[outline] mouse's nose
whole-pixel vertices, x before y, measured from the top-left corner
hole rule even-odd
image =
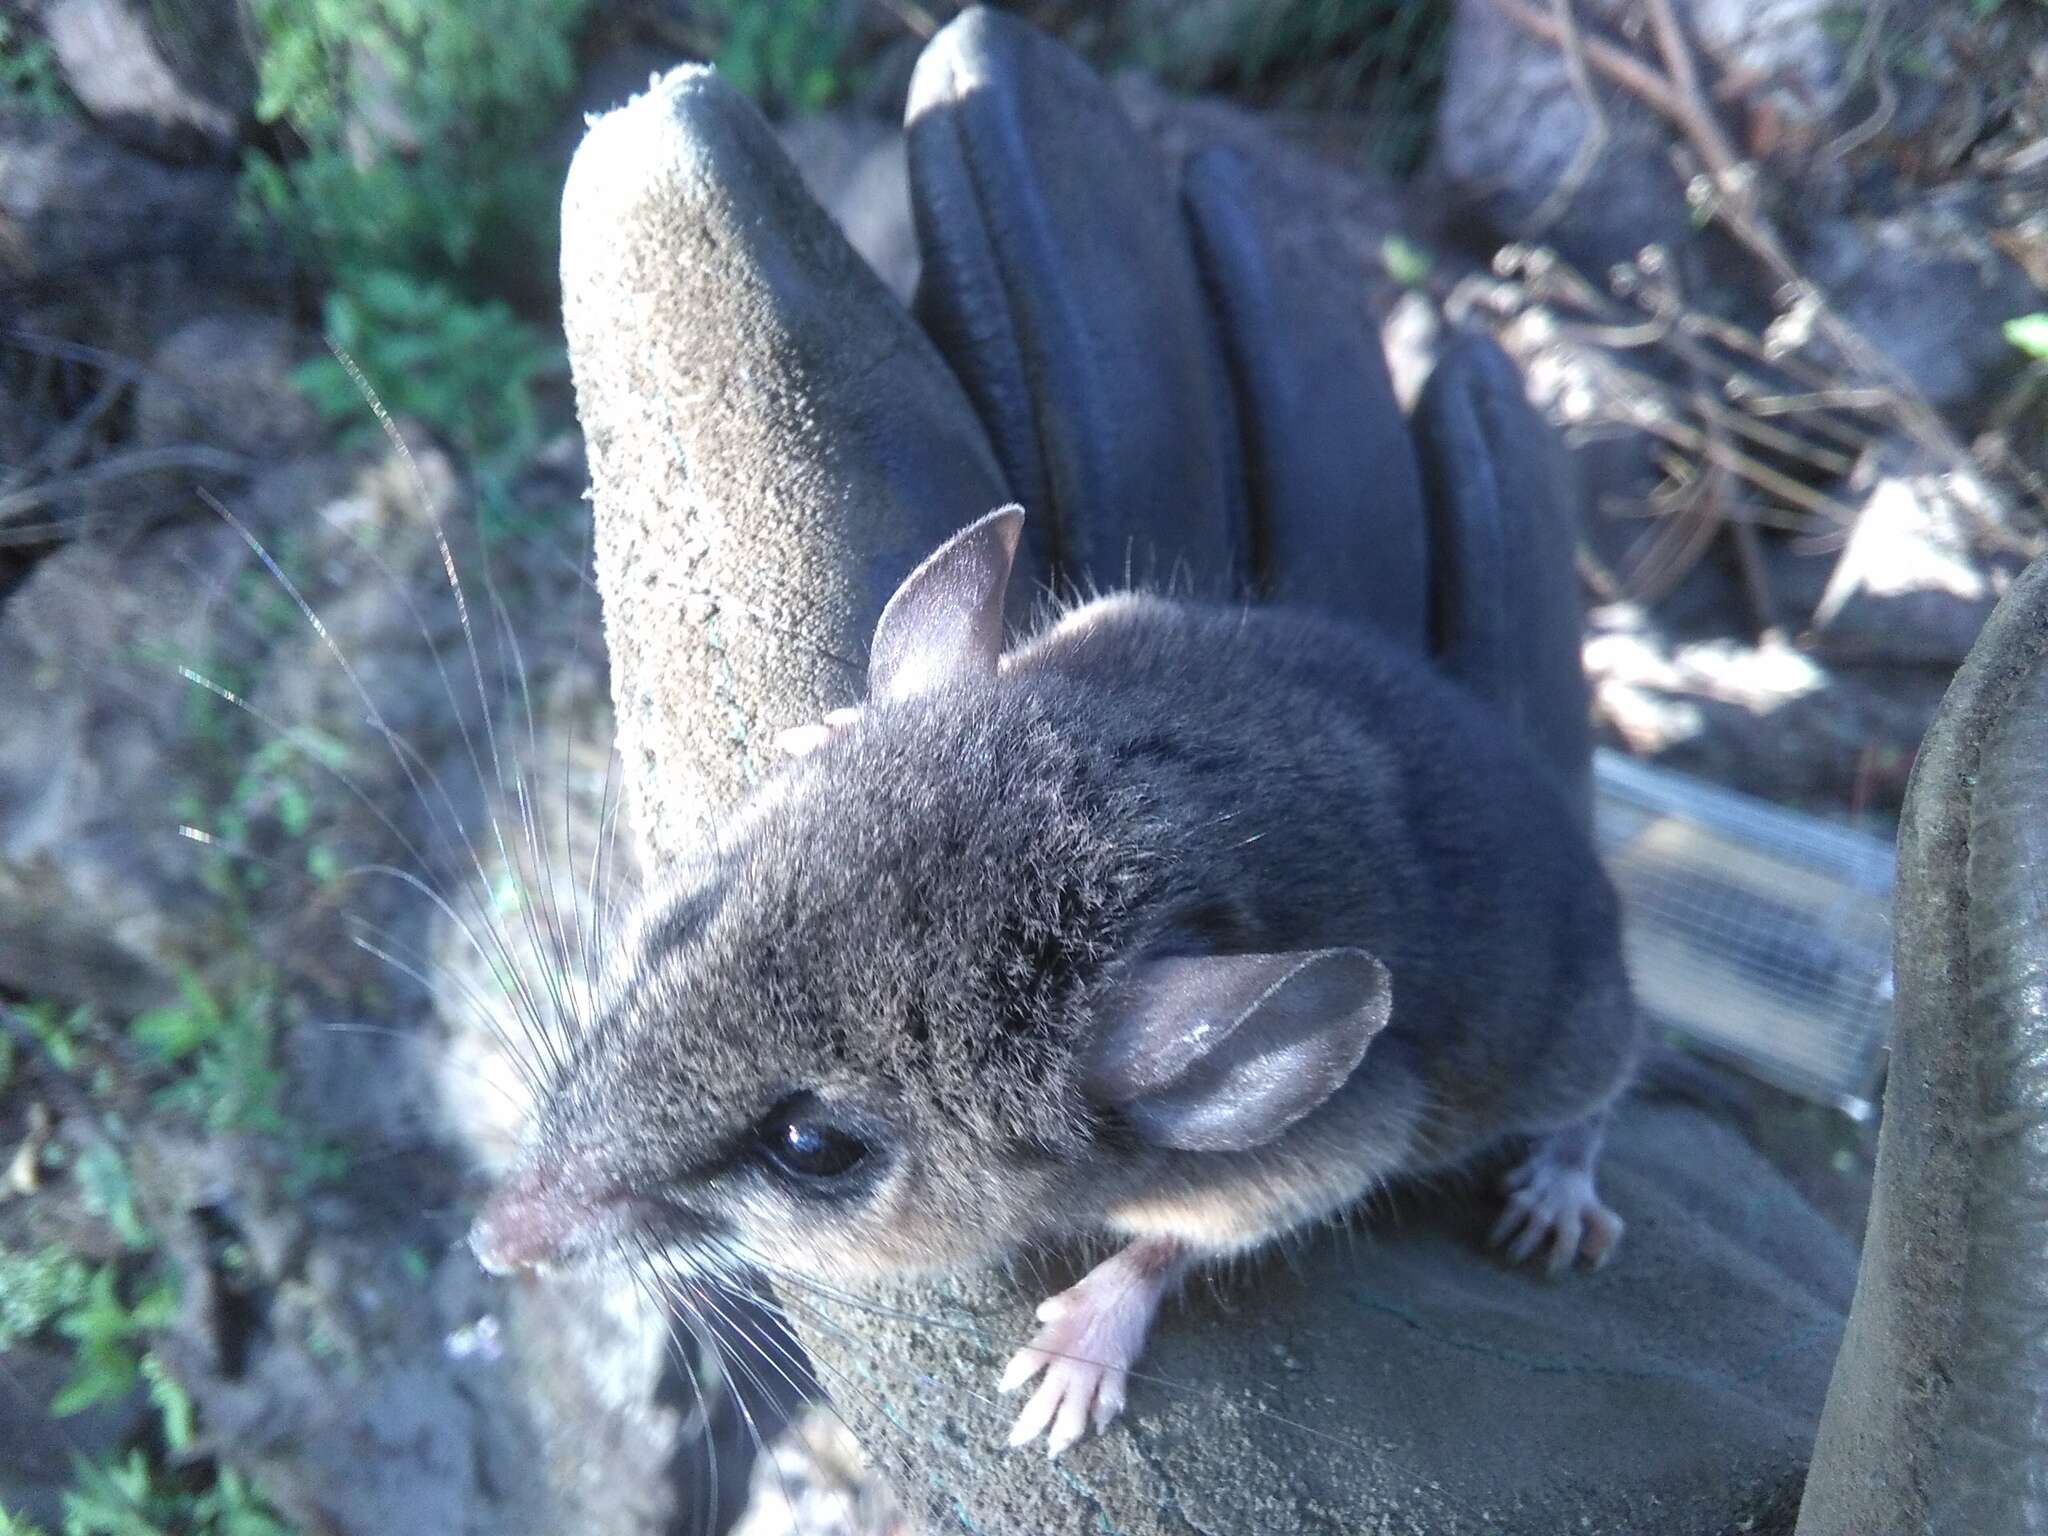
[[[484,1270],[502,1275],[558,1261],[575,1249],[602,1217],[607,1202],[558,1169],[532,1166],[512,1174],[491,1196],[471,1227],[468,1241]]]

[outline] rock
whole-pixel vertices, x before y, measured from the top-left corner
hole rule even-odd
[[[133,356],[146,356],[156,342],[197,313],[218,308],[232,293],[259,287],[270,275],[251,264],[239,243],[235,176],[226,166],[170,166],[112,143],[78,120],[0,116],[0,278],[18,307],[16,324]]]
[[[536,1432],[501,1395],[502,1362],[474,1341],[488,1335],[489,1299],[465,1254],[450,1253],[427,1283],[398,1275],[392,1260],[400,1235],[373,1229],[348,1237],[331,1232],[302,1268],[263,1288],[246,1303],[258,1318],[237,1358],[209,1361],[209,1342],[179,1332],[160,1345],[193,1396],[208,1436],[296,1527],[353,1536],[401,1530],[448,1532],[452,1536],[534,1536],[564,1528],[543,1484]],[[207,1283],[187,1269],[185,1285]]]
[[[292,382],[291,373],[309,351],[299,331],[283,317],[248,311],[229,311],[197,317],[170,335],[155,352],[141,380],[135,403],[135,438],[141,445],[206,444],[261,461],[276,461],[318,431],[320,418],[309,400]]]
[[[1912,757],[1948,682],[1949,670],[1831,667],[1780,639],[1757,644],[1733,639],[1680,640],[1663,631],[1636,605],[1615,602],[1593,610],[1584,655],[1593,690],[1596,727],[1606,746],[1783,804],[1894,811],[1901,802]]]
[[[91,1002],[120,1015],[148,1005],[168,986],[197,910],[207,904],[192,847],[178,839],[181,790],[191,787],[181,755],[189,690],[164,659],[204,655],[209,599],[241,560],[239,539],[218,522],[165,528],[130,544],[78,541],[41,560],[0,609],[0,713],[10,724],[0,736],[0,985],[19,995]]]
[[[1601,129],[1573,81],[1560,45],[1530,32],[1489,0],[1460,0],[1438,113],[1434,168],[1456,203],[1459,223],[1488,242],[1536,239],[1551,245],[1594,280],[1650,243],[1681,249],[1697,235],[1673,155],[1681,137],[1668,121],[1595,70],[1587,70],[1607,137],[1590,163],[1578,164],[1581,148]],[[1832,0],[1679,0],[1676,9],[1696,52],[1695,65],[1704,80],[1741,79],[1747,120],[1733,135],[1739,154],[1805,165],[1829,129],[1844,53],[1831,28]],[[1582,0],[1574,7],[1583,37],[1607,39],[1653,61],[1656,53],[1640,8],[1621,0]],[[1550,14],[1553,8],[1539,0],[1528,8]]]
[[[898,298],[908,305],[916,285],[920,263],[911,213],[905,140],[899,127],[850,113],[830,113],[791,120],[777,131],[783,148],[797,167],[807,189],[837,223],[848,241]]]
[[[1447,188],[1462,232],[1490,243],[1534,237],[1549,243],[1582,271],[1597,276],[1652,243],[1676,247],[1690,239],[1694,228],[1681,181],[1670,165],[1671,134],[1661,118],[1608,86],[1597,87],[1608,138],[1575,193],[1560,191],[1596,121],[1576,92],[1559,47],[1529,33],[1488,0],[1460,0],[1450,40],[1431,171]],[[1612,8],[1612,0],[1577,7],[1584,26]]]
[[[1922,472],[1883,472],[1874,476],[1814,617],[1814,637],[1822,654],[1837,660],[1952,669],[1962,663],[1986,618],[2023,562],[2015,553],[1993,554],[1956,492],[1953,475],[1921,466]]]
[[[1821,116],[1830,92],[1837,89],[1843,61],[1843,46],[1834,33],[1834,19],[1841,10],[1834,0],[1686,0],[1680,8],[1711,72],[1754,82],[1748,94],[1768,93],[1784,110],[1813,120]]]
[[[1839,313],[1890,360],[1932,406],[1952,414],[1985,401],[2024,367],[2026,359],[2002,334],[2003,321],[2042,307],[2042,298],[2019,265],[1990,241],[1987,232],[1995,223],[1980,194],[1965,189],[1929,192],[1888,217],[1826,219],[1810,229],[1801,253],[1804,272],[1831,300]]]
[[[153,5],[144,0],[43,0],[40,23],[71,91],[90,114],[118,139],[146,153],[170,160],[229,159],[238,141],[243,122],[253,116],[256,72],[244,10],[233,0],[182,0],[176,5]]]
[[[249,1460],[287,1511],[318,1510],[333,1529],[567,1530],[623,1536],[689,1525],[702,1487],[734,1502],[744,1488],[747,1423],[715,1388],[706,1411],[689,1379],[688,1338],[634,1280],[620,1273],[565,1276],[545,1285],[488,1282],[459,1243],[467,1200],[455,1172],[501,1169],[516,1145],[533,1080],[588,1022],[595,969],[617,943],[617,886],[633,882],[629,849],[612,838],[620,808],[596,598],[561,548],[584,549],[573,517],[479,549],[463,483],[449,458],[411,433],[413,457],[373,459],[335,486],[313,463],[281,467],[241,498],[290,504],[290,564],[326,634],[291,616],[268,641],[253,699],[264,713],[329,744],[362,797],[309,775],[320,809],[310,829],[274,852],[280,867],[303,863],[305,843],[331,846],[341,867],[387,862],[420,882],[372,877],[301,891],[273,884],[265,904],[309,914],[294,925],[276,917],[271,939],[293,977],[379,1005],[296,1034],[288,1051],[295,1102],[310,1128],[356,1145],[394,1142],[413,1151],[403,1204],[439,1206],[435,1308],[383,1285],[389,1316],[365,1320],[342,1308],[371,1259],[329,1234],[312,1241],[344,1277],[305,1302],[321,1329],[357,1341],[364,1379],[345,1393],[333,1388],[334,1367],[306,1350],[310,1321],[253,1364],[250,1381],[216,1383],[236,1423],[282,1415],[290,1437],[256,1440]],[[556,443],[526,516],[561,512],[576,444]],[[389,1449],[389,1472],[348,1481],[350,1446]],[[468,633],[441,560],[445,535],[473,628]],[[748,1409],[772,1427],[782,1411],[750,1394]],[[361,934],[383,954],[350,954],[349,935]],[[343,1190],[362,1206],[377,1203],[359,1183]]]

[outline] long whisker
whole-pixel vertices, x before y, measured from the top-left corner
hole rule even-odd
[[[626,1270],[651,1311],[660,1316],[685,1380],[691,1388],[707,1472],[699,1529],[711,1536],[720,1508],[721,1465],[713,1439],[713,1405],[700,1380],[698,1362],[706,1353],[723,1362],[715,1340],[686,1298],[665,1296],[652,1275],[629,1255],[624,1255]],[[682,1310],[685,1329],[699,1349],[693,1354],[677,1335],[670,1300]]]
[[[295,606],[336,662],[367,713],[368,722],[388,746],[418,800],[439,818],[414,765],[418,754],[388,722],[321,617],[262,541],[218,499],[201,487],[199,495],[240,536]],[[256,705],[190,667],[180,666],[177,670],[190,681],[243,710],[301,750],[344,785],[398,841],[409,857],[424,868],[432,866],[412,838],[399,828],[393,818],[349,777],[317,752],[309,751],[300,736]],[[459,828],[462,820],[438,774],[422,762],[431,784]],[[461,840],[468,851],[480,887],[488,889],[488,877],[465,833]],[[442,901],[443,911],[452,916],[452,908]]]
[[[452,594],[470,666],[471,677],[480,708],[484,739],[494,776],[486,782],[473,738],[458,708],[455,719],[478,782],[494,784],[501,795],[507,791],[506,778],[467,597],[445,528],[417,460],[369,381],[347,351],[329,339],[328,346],[370,406],[388,442],[404,464],[413,483],[421,510],[426,516],[449,590]],[[517,869],[510,855],[497,816],[491,815],[488,822],[500,859],[509,867]]]
[[[190,682],[245,713],[335,781],[385,829],[414,861],[425,867],[428,861],[415,842],[355,779],[260,706],[191,667],[179,666],[176,670]],[[413,873],[386,864],[360,866],[342,878],[364,873],[390,874],[427,898],[455,926],[465,942],[496,975],[501,961],[486,950],[475,930],[442,895]],[[186,825],[177,830],[185,839],[276,868],[276,861],[229,843],[200,828]],[[522,1026],[531,1034],[540,1025],[536,1011],[530,1008],[520,1014]],[[475,892],[484,931],[500,938]],[[518,975],[501,943],[500,952],[506,969]]]

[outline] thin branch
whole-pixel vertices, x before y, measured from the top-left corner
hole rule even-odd
[[[1665,73],[1661,74],[1631,53],[1597,38],[1584,38],[1584,57],[1600,72],[1662,114],[1683,134],[1703,162],[1715,196],[1711,210],[1733,237],[1753,254],[1788,294],[1812,305],[1814,326],[1854,372],[1883,383],[1891,393],[1890,408],[1900,427],[1924,448],[1960,472],[1975,467],[1968,452],[1893,359],[1876,347],[1834,309],[1824,293],[1800,271],[1768,217],[1758,207],[1752,170],[1737,155],[1701,91],[1690,48],[1670,0],[1643,0]],[[1534,34],[1561,45],[1562,37],[1556,17],[1521,0],[1492,0],[1501,13]],[[1983,522],[2003,522],[2003,508],[1997,494],[1975,474],[1957,473],[1957,492]]]
[[[1683,110],[1668,81],[1629,52],[1598,37],[1584,37],[1583,57],[1602,73],[1668,117],[1675,117]],[[1523,0],[1492,0],[1497,9],[1527,31],[1554,44],[1562,45],[1565,33],[1555,16]]]
[[[248,473],[251,462],[242,455],[196,444],[144,448],[105,458],[79,471],[52,479],[0,496],[0,525],[5,525],[21,514],[140,475],[162,471],[242,475]],[[31,529],[0,526],[1,542],[22,542],[24,533],[61,530],[66,525],[44,524]]]
[[[1552,9],[1558,25],[1561,52],[1573,92],[1588,116],[1587,127],[1562,175],[1526,223],[1524,239],[1537,240],[1557,223],[1582,191],[1611,140],[1611,128],[1593,86],[1584,51],[1584,40],[1570,0],[1552,0]]]

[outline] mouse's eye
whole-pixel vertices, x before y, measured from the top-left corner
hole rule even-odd
[[[786,1100],[759,1123],[755,1133],[760,1150],[770,1164],[783,1174],[806,1181],[834,1180],[851,1173],[869,1158],[871,1147],[858,1133],[833,1118],[810,1094],[798,1094]]]

